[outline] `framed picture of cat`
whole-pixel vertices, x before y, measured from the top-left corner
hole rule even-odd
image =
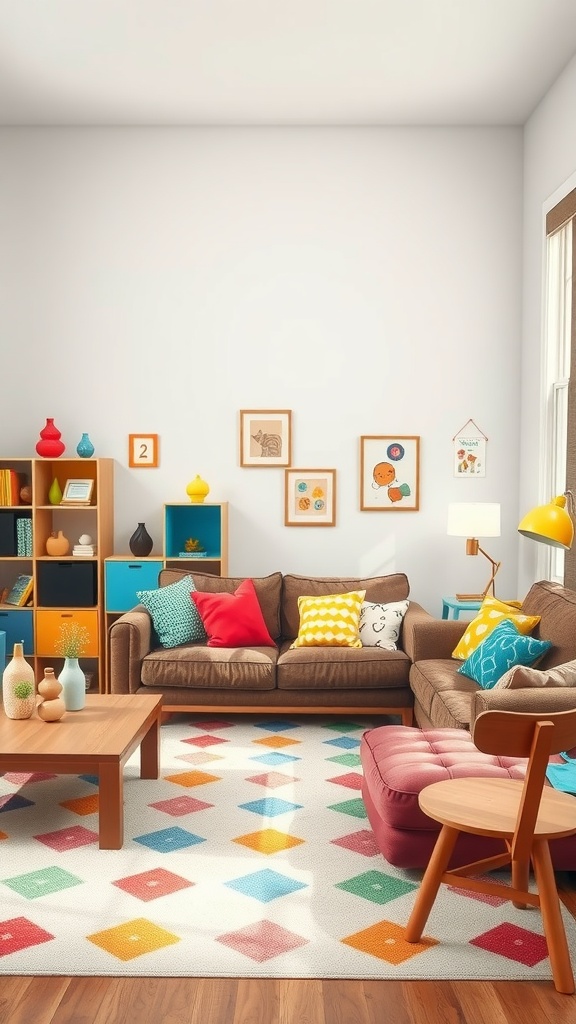
[[[245,467],[265,468],[270,467],[290,467],[292,443],[291,436],[291,410],[240,410],[240,466]]]

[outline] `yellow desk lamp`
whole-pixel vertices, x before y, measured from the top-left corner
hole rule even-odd
[[[574,537],[574,524],[571,514],[574,510],[574,499],[571,491],[567,491],[562,495],[557,496],[548,503],[534,508],[525,515],[518,527],[518,532],[530,539],[552,546],[569,550],[572,545]]]

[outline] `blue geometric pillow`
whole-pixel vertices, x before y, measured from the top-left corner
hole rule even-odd
[[[155,590],[137,592],[137,598],[147,609],[152,619],[154,629],[162,646],[169,649],[190,642],[206,642],[207,636],[200,615],[190,595],[196,588],[192,576],[186,576],[175,583],[161,587]]]
[[[521,634],[512,621],[505,618],[469,656],[458,670],[458,672],[474,680],[484,689],[492,688],[507,670],[518,665],[529,666],[538,661],[552,646],[551,641],[543,641]]]

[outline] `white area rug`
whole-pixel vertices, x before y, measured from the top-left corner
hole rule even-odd
[[[443,888],[419,945],[406,944],[402,936],[421,874],[391,868],[377,851],[361,799],[360,737],[368,722],[305,718],[177,717],[162,727],[161,780],[140,781],[138,754],[127,765],[125,788],[125,844],[121,851],[99,851],[97,840],[98,787],[96,778],[6,774],[0,781],[0,974],[23,974],[412,979],[551,979],[551,973],[538,910],[517,911],[511,904]],[[576,949],[576,927],[566,912],[571,950]]]

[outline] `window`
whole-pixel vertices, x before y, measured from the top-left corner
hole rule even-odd
[[[573,492],[576,482],[576,451],[569,441],[570,434],[574,432],[576,410],[570,378],[572,360],[576,366],[576,304],[574,300],[573,267],[575,263],[576,227],[576,190],[573,190],[548,213],[546,220],[547,247],[546,254],[545,339],[544,379],[543,383],[545,399],[545,451],[549,453],[545,477],[546,501],[570,488]],[[546,578],[571,586],[569,579],[576,571],[576,556],[556,548],[546,548]]]

